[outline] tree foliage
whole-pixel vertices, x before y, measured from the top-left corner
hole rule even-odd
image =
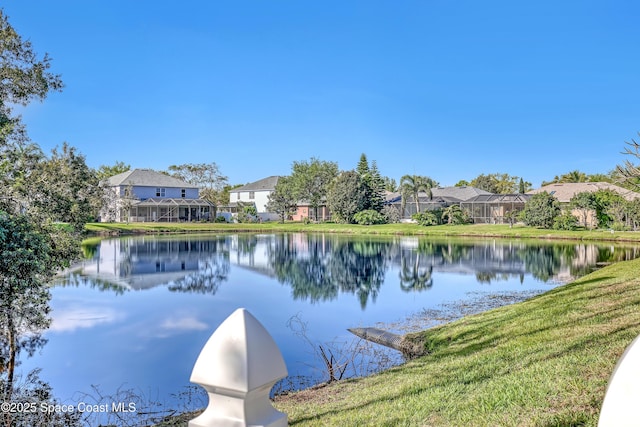
[[[368,190],[370,189],[363,178],[358,172],[352,171],[347,171],[339,175],[332,184],[328,193],[327,200],[327,204],[331,211],[334,219],[339,222],[348,223],[352,223],[354,219],[354,215],[359,212],[368,208]]]
[[[608,174],[603,174],[599,173],[595,174],[587,174],[579,170],[574,170],[561,175],[557,175],[550,181],[543,181],[542,186],[548,185],[556,183],[569,183],[592,182],[614,182],[613,172]]]
[[[597,205],[595,198],[595,193],[591,192],[581,192],[576,194],[571,198],[570,202],[570,206],[575,209],[580,213],[581,218],[581,222],[586,228],[590,225],[598,225],[596,224],[588,224],[588,220],[590,212],[595,212]]]
[[[49,92],[61,90],[63,85],[60,77],[50,72],[50,59],[46,54],[41,59],[36,55],[29,41],[21,38],[9,23],[4,11],[0,9],[0,400],[5,402],[52,401],[50,387],[38,379],[37,372],[32,371],[27,377],[27,385],[16,385],[14,373],[19,361],[19,354],[33,355],[44,343],[41,333],[50,323],[48,302],[50,298],[48,282],[57,270],[70,264],[71,260],[79,254],[79,232],[91,209],[83,210],[91,205],[90,185],[94,176],[85,165],[83,157],[64,144],[61,152],[54,150],[50,159],[46,158],[38,146],[30,141],[20,117],[12,111],[16,105],[25,105],[34,100],[43,100]],[[5,411],[0,417],[4,425],[35,425],[44,418],[39,411],[36,418],[27,413],[14,414]],[[63,419],[46,415],[46,425],[76,425],[77,419]],[[63,224],[56,221],[64,221],[71,224]]]
[[[189,183],[200,187],[200,197],[212,203],[217,206],[228,203],[228,192],[227,198],[221,197],[225,186],[228,182],[228,178],[221,173],[219,167],[215,162],[209,163],[190,163],[178,165],[172,165],[168,167],[170,175]]]
[[[556,217],[560,214],[560,209],[559,204],[556,198],[546,192],[544,192],[533,195],[527,203],[522,213],[522,219],[525,223],[527,225],[540,228],[552,228]]]
[[[468,185],[496,194],[506,194],[523,193],[532,189],[532,184],[517,176],[512,176],[505,173],[495,173],[491,174],[482,174],[473,179]]]
[[[432,197],[432,189],[438,186],[437,182],[428,176],[410,175],[405,175],[401,178],[399,190],[402,198],[401,204],[403,213],[407,202],[411,197],[416,205],[416,213],[420,213],[420,209],[419,196],[421,192],[425,193],[430,200]]]
[[[297,200],[293,186],[290,177],[280,177],[273,192],[268,196],[267,210],[278,214],[282,223],[295,213],[297,206]]]
[[[325,202],[331,182],[338,176],[338,165],[334,162],[323,161],[316,158],[312,158],[308,161],[298,161],[294,162],[292,167],[291,182],[297,199],[307,201],[311,207],[315,212],[315,217],[318,218],[318,208]]]
[[[460,205],[452,204],[442,210],[442,219],[447,221],[447,224],[451,225],[455,225],[466,224],[471,222],[471,218],[468,211],[460,207]]]
[[[113,176],[129,171],[131,167],[127,164],[121,161],[117,161],[114,165],[108,166],[110,165],[102,165],[97,169],[96,174],[97,178],[101,181],[105,180]]]
[[[636,191],[640,191],[640,168],[629,160],[627,158],[623,164],[616,166],[615,173],[618,182]],[[622,154],[640,159],[640,144],[633,139],[630,141],[625,141],[626,146]],[[637,133],[640,137],[640,132]]]
[[[387,222],[385,216],[381,213],[377,211],[373,210],[365,210],[358,212],[353,216],[354,222],[360,225],[368,225],[383,224]]]

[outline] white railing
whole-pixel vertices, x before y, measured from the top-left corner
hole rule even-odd
[[[194,366],[191,377],[191,382],[201,385],[209,394],[209,404],[202,414],[188,423],[189,427],[228,427],[251,426],[276,427],[287,426],[287,415],[274,409],[269,399],[270,390],[277,381],[287,376],[288,372],[282,355],[274,340],[260,322],[246,310],[241,308],[232,313],[218,328],[209,339],[202,350]]]

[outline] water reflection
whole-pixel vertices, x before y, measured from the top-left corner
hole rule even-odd
[[[584,243],[492,240],[477,241],[459,240],[438,240],[413,237],[395,238],[355,238],[351,236],[298,234],[248,235],[165,238],[151,237],[104,240],[93,252],[93,259],[84,263],[79,275],[71,275],[66,285],[89,284],[109,291],[142,290],[166,284],[171,291],[215,295],[221,285],[226,282],[232,265],[272,278],[291,287],[291,295],[296,300],[305,300],[313,303],[333,300],[342,293],[355,295],[362,309],[375,302],[389,270],[396,270],[397,284],[404,292],[424,292],[436,285],[436,273],[450,273],[474,275],[478,283],[485,284],[514,278],[522,283],[527,274],[540,281],[566,282],[589,272],[601,265],[638,257],[638,247],[588,244]]]
[[[391,242],[346,239],[335,236],[295,235],[278,235],[273,240],[273,244],[269,246],[269,264],[279,282],[292,286],[293,299],[307,299],[313,302],[335,299],[340,292],[355,294],[363,310],[369,300],[375,301],[384,280],[388,259],[392,246]]]

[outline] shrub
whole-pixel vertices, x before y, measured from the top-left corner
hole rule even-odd
[[[365,210],[354,214],[353,218],[356,223],[362,225],[367,225],[382,224],[386,223],[385,217],[380,213],[374,210]]]
[[[555,218],[560,214],[560,208],[557,199],[552,195],[546,192],[534,194],[526,204],[524,209],[522,212],[522,218],[526,225],[541,228],[553,228]]]
[[[393,207],[394,206],[386,205],[388,206],[384,206],[381,212],[387,223],[399,223],[401,218],[400,213],[397,208]]]
[[[435,213],[430,211],[418,213],[412,215],[412,219],[416,220],[419,225],[425,226],[438,225],[438,217]]]
[[[217,216],[214,221],[216,223],[226,223],[227,221],[225,217],[220,215],[221,216]]]
[[[556,217],[555,218],[553,224],[553,229],[558,230],[576,230],[578,226],[578,219],[574,215],[569,212],[564,212]]]

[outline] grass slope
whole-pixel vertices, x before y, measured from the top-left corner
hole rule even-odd
[[[525,302],[475,315],[410,336],[412,341],[427,348],[431,354],[371,377],[342,382],[278,398],[275,406],[289,415],[289,426],[505,426],[595,426],[607,383],[617,361],[625,349],[640,332],[640,259],[612,265]]]
[[[274,222],[255,224],[178,223],[91,223],[86,225],[86,230],[93,233],[104,234],[170,233],[211,232],[219,233],[230,232],[307,232],[359,234],[402,235],[446,236],[496,237],[515,238],[538,238],[584,240],[625,241],[640,242],[640,232],[618,232],[612,233],[607,230],[587,230],[569,231],[547,230],[518,225],[511,228],[507,225],[492,225],[482,224],[450,226],[446,225],[425,227],[415,224],[389,224],[365,226],[346,224],[322,223],[318,224],[288,223],[282,224]]]

